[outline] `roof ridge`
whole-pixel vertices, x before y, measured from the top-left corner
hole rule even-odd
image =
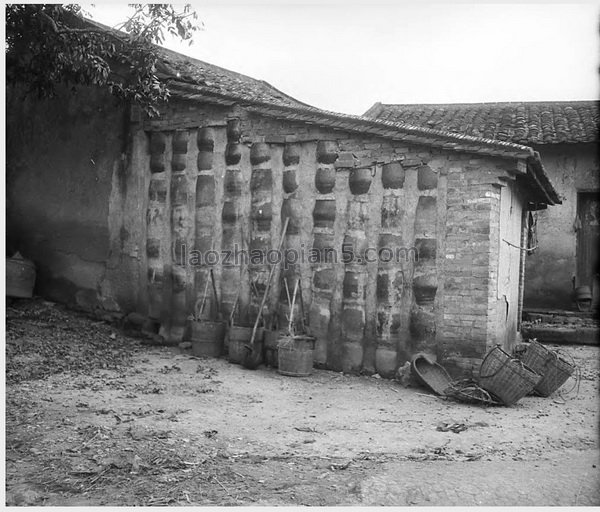
[[[386,103],[378,102],[368,110],[372,110],[375,105],[379,105],[382,107],[422,107],[445,106],[471,106],[494,105],[533,105],[564,104],[582,104],[580,105],[600,104],[600,100],[596,99],[590,99],[588,100],[545,100],[527,101],[523,100],[507,101],[474,102],[440,103]]]

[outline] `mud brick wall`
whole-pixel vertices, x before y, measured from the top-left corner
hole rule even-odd
[[[524,294],[524,307],[529,308],[538,308],[578,310],[573,300],[573,279],[576,286],[589,285],[594,291],[594,304],[599,302],[600,287],[597,280],[591,279],[587,282],[581,282],[583,272],[578,271],[577,253],[578,249],[578,238],[582,232],[573,227],[578,215],[579,192],[593,192],[600,193],[600,160],[597,143],[542,145],[534,148],[539,151],[546,170],[563,203],[538,212],[537,221],[538,249],[526,258],[526,274]]]
[[[181,338],[186,317],[207,288],[208,266],[181,264],[182,245],[191,243],[199,252],[229,250],[242,246],[263,251],[276,248],[285,219],[290,218],[283,249],[298,251],[292,262],[277,273],[268,301],[269,322],[277,318],[281,327],[290,313],[283,278],[288,280],[291,294],[295,280],[300,277],[309,326],[316,337],[315,365],[350,372],[377,372],[388,378],[418,350],[437,354],[454,374],[469,375],[475,373],[484,353],[497,342],[504,343],[506,332],[497,287],[500,241],[500,192],[518,165],[514,161],[470,155],[334,130],[246,113],[243,109],[200,105],[173,104],[164,117],[139,126],[149,140],[145,171],[148,175],[148,226],[146,258],[150,316],[160,311],[161,332],[173,342]],[[270,266],[264,261],[243,266],[219,263],[214,268],[222,311],[228,315],[239,293],[240,321],[250,322],[255,317]],[[518,269],[510,286],[520,285]],[[344,250],[351,249],[355,259],[346,259]],[[254,281],[259,294],[252,295],[250,281]],[[157,161],[166,166],[158,172]]]
[[[125,205],[121,200],[126,188],[126,147],[128,110],[102,89],[90,87],[85,94],[73,95],[68,88],[57,86],[56,96],[48,100],[25,95],[19,88],[6,87],[6,233],[7,255],[11,256],[17,251],[34,262],[37,270],[35,293],[49,299],[88,309],[115,311],[120,307],[131,308],[136,307],[137,277],[138,259],[129,231],[121,229],[121,219],[127,216],[126,207],[137,203],[133,189],[129,190],[132,203]],[[136,244],[143,242],[136,232]],[[139,210],[134,208],[136,219],[140,216]],[[134,188],[148,192],[138,185]],[[138,176],[142,175],[138,166]]]

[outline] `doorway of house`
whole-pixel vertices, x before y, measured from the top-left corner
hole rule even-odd
[[[598,307],[600,292],[598,246],[600,242],[600,193],[597,191],[593,192],[578,192],[578,214],[577,249],[577,286],[589,286],[592,292],[592,307]]]

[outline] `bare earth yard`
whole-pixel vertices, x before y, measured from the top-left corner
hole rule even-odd
[[[316,370],[307,378],[286,377],[265,366],[254,372],[220,359],[198,359],[179,349],[144,345],[111,326],[40,300],[15,302],[7,307],[6,374],[6,505],[530,505],[600,505],[599,406],[599,346],[563,346],[582,369],[578,388],[571,379],[563,388],[568,392],[548,398],[528,396],[512,407],[481,407],[442,400],[419,388],[405,388],[395,381]],[[442,427],[457,424],[456,433]]]

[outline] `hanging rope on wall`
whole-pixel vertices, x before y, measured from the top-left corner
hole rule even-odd
[[[537,211],[529,211],[527,217],[527,255],[530,255],[534,253],[538,246],[537,229]]]
[[[537,211],[529,211],[526,219],[527,235],[527,242],[525,247],[512,243],[505,239],[501,240],[506,243],[510,246],[518,249],[521,251],[526,251],[527,255],[533,254],[538,247],[537,232]]]

